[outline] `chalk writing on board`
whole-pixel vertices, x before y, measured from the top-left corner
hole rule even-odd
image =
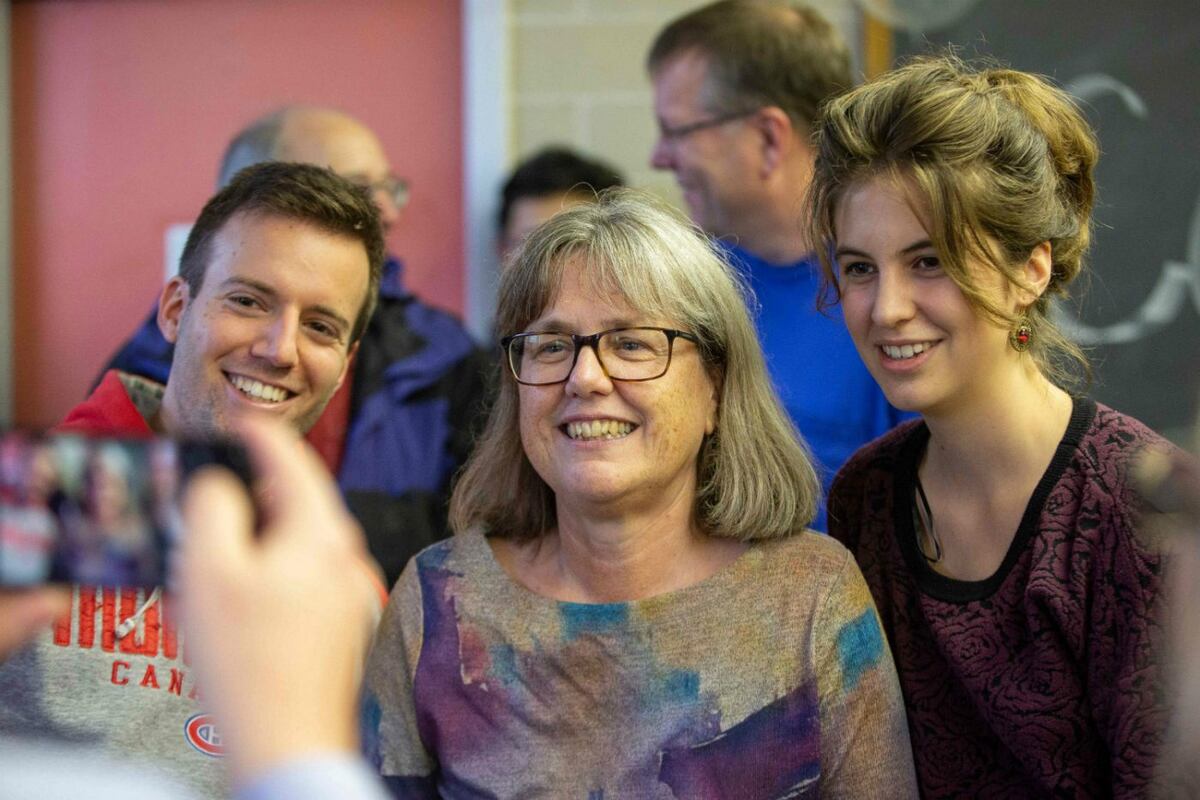
[[[1153,289],[1133,315],[1113,324],[1096,326],[1083,322],[1062,303],[1056,305],[1056,319],[1066,334],[1080,344],[1087,346],[1130,343],[1146,337],[1169,325],[1179,314],[1189,297],[1196,311],[1200,313],[1200,196],[1198,196],[1191,220],[1184,261],[1168,260],[1163,264]],[[1106,94],[1115,94],[1127,112],[1136,117],[1145,118],[1149,112],[1144,102],[1134,89],[1103,73],[1089,73],[1072,80],[1064,88],[1084,102],[1092,101]]]

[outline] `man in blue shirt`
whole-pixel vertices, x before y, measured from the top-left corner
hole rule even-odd
[[[770,373],[784,406],[812,450],[826,491],[837,470],[859,446],[881,435],[907,416],[891,407],[859,359],[836,306],[822,313],[816,308],[820,287],[819,268],[801,232],[801,215],[815,155],[808,137],[823,100],[852,85],[848,46],[832,26],[811,8],[742,0],[722,0],[679,17],[658,34],[647,59],[660,135],[651,156],[652,167],[673,171],[692,219],[721,242],[753,291],[753,311]],[[813,526],[825,529],[824,509]]]

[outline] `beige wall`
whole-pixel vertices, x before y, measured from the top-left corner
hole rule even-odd
[[[671,174],[653,171],[647,163],[656,135],[650,88],[642,65],[653,37],[668,21],[708,0],[510,0],[511,152],[514,162],[548,144],[566,144],[608,160],[624,172],[630,184],[647,188],[677,203],[679,199]],[[811,0],[813,4],[838,26],[852,43],[858,42],[859,15],[849,0]]]

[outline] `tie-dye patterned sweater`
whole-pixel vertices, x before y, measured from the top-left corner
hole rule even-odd
[[[366,673],[365,744],[396,797],[629,798],[908,798],[917,796],[911,754],[897,678],[868,589],[847,550],[827,537],[806,533],[786,539],[752,544],[735,562],[694,586],[645,600],[603,604],[562,603],[533,593],[513,581],[497,563],[483,535],[464,535],[429,547],[410,563],[391,597]]]

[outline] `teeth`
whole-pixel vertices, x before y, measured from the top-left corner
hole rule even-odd
[[[634,427],[631,423],[608,419],[566,423],[566,434],[571,438],[577,440],[608,439],[620,438],[629,434]]]
[[[282,388],[266,385],[261,382],[238,375],[231,375],[230,382],[243,393],[256,399],[274,403],[283,401],[287,398],[288,392]]]
[[[927,350],[933,345],[930,341],[925,343],[907,344],[899,346],[887,345],[881,345],[882,349],[889,358],[896,359],[907,359],[919,354]]]

